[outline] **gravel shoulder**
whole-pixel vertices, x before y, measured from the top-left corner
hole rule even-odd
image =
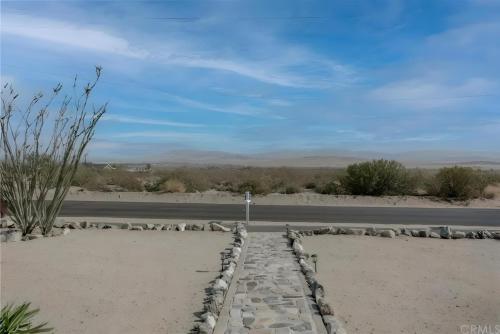
[[[496,240],[449,240],[399,237],[395,239],[349,236],[327,236],[304,237],[303,244],[306,252],[318,254],[318,279],[325,287],[328,299],[338,317],[344,321],[347,333],[382,333],[386,334],[415,333],[460,333],[460,325],[500,325],[500,290],[497,285],[500,280],[500,242]]]
[[[188,232],[146,231],[140,232],[116,230],[84,230],[73,232],[66,236],[1,245],[1,303],[31,301],[33,306],[40,308],[39,318],[50,323],[60,333],[187,333],[192,327],[196,318],[194,313],[201,310],[206,288],[220,269],[220,252],[231,243],[231,234],[215,232]]]

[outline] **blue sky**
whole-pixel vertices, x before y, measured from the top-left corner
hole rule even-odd
[[[12,82],[21,94],[30,95],[40,90],[47,90],[60,80],[69,87],[75,73],[85,80],[92,77],[94,64],[103,66],[103,77],[97,89],[96,102],[109,101],[109,111],[99,126],[90,151],[90,158],[111,158],[124,160],[143,157],[161,160],[161,153],[173,149],[211,150],[244,153],[290,150],[369,150],[381,152],[438,150],[499,151],[500,133],[500,0],[445,1],[430,0],[324,1],[292,0],[281,1],[192,0],[175,1],[32,1],[2,1],[1,18],[1,82]]]

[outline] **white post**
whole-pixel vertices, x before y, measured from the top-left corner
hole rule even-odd
[[[249,219],[250,211],[251,195],[252,194],[248,191],[245,192],[246,216],[246,223],[248,226],[249,222],[250,218]]]

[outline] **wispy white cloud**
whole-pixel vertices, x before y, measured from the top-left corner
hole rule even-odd
[[[222,134],[199,132],[164,131],[134,131],[130,132],[124,132],[116,134],[109,136],[109,138],[120,139],[145,139],[149,141],[153,140],[164,141],[180,142],[185,143],[199,143],[201,142],[205,144],[209,143],[216,144],[231,139],[227,136]]]
[[[74,24],[69,22],[63,21],[38,18],[32,16],[13,14],[2,15],[1,34],[11,35],[46,41],[70,47],[75,47],[136,58],[145,58],[149,55],[149,51],[133,48],[126,39],[117,36],[94,27],[88,27]]]
[[[165,93],[163,94],[171,100],[182,105],[192,108],[204,110],[221,113],[235,114],[249,116],[266,116],[266,111],[261,109],[250,106],[244,104],[229,106],[220,106],[188,98],[171,94]]]
[[[103,115],[102,121],[109,121],[121,123],[137,124],[154,125],[159,125],[177,127],[201,127],[205,126],[201,124],[186,123],[170,121],[145,118],[130,117],[111,114]]]
[[[310,51],[288,46],[283,44],[275,45],[267,51],[273,56],[264,61],[250,60],[241,55],[226,55],[218,50],[206,49],[205,43],[199,42],[192,36],[184,36],[184,40],[189,42],[181,42],[167,39],[142,41],[149,46],[135,47],[133,42],[116,34],[112,33],[101,27],[78,24],[61,20],[48,19],[25,15],[7,13],[2,16],[1,34],[47,41],[67,47],[74,47],[129,57],[142,59],[149,62],[193,68],[197,68],[231,73],[265,83],[288,87],[301,87],[320,88],[338,84],[343,85],[351,83],[356,74],[350,67],[336,62],[328,58],[315,54]],[[276,52],[282,55],[278,58],[274,57]]]
[[[369,94],[371,98],[395,105],[417,109],[429,109],[463,105],[467,104],[468,100],[489,96],[497,94],[499,86],[498,83],[482,78],[471,78],[459,83],[453,83],[443,82],[436,78],[428,77],[397,81],[372,90]]]

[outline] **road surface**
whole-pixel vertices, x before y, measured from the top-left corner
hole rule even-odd
[[[500,226],[500,209],[437,208],[366,207],[307,206],[253,205],[251,209],[251,221],[258,221],[327,223],[399,224],[438,225]],[[174,219],[223,220],[245,220],[244,205],[224,204],[153,203],[132,202],[65,201],[60,216],[91,217],[153,218]]]

